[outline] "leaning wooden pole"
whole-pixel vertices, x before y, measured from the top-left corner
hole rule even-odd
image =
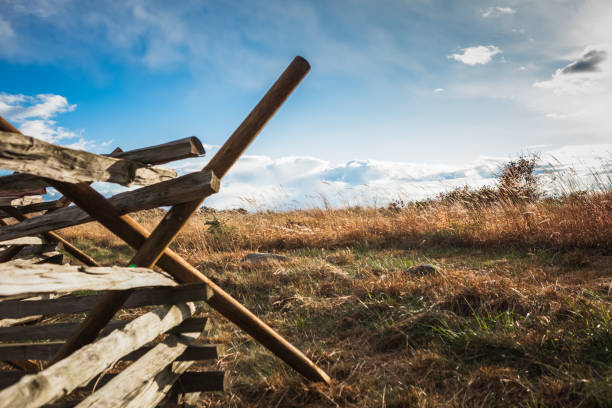
[[[141,263],[152,263],[161,254],[158,265],[171,274],[180,282],[205,282],[212,288],[213,295],[207,302],[224,316],[251,335],[259,342],[305,377],[313,381],[330,382],[330,377],[299,350],[262,321],[217,285],[179,256],[164,245],[166,238],[161,240],[150,240],[156,245],[151,245],[147,251],[139,251],[142,255]],[[209,164],[206,169],[214,168],[219,171],[219,176],[223,176],[235,162],[267,122],[308,72],[310,67],[305,59],[297,57],[290,65]],[[130,245],[137,249],[141,248],[149,236],[148,232],[130,217],[119,213],[118,209],[89,186],[50,181],[53,186]],[[189,216],[201,204],[201,200],[195,200],[181,210],[175,212]],[[116,305],[111,298],[106,305],[112,310]]]

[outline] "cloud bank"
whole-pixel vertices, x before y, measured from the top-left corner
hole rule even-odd
[[[511,157],[482,157],[472,162],[457,166],[433,164],[371,160],[353,160],[340,163],[334,163],[313,157],[295,157],[273,158],[265,156],[245,156],[234,166],[223,180],[220,193],[208,199],[205,205],[222,209],[242,207],[249,210],[305,208],[327,206],[338,207],[356,205],[384,205],[396,199],[419,200],[465,185],[476,187],[494,184],[499,168]],[[591,189],[599,188],[602,181],[609,183],[612,172],[612,144],[600,145],[569,146],[543,152],[537,172],[547,179],[547,189],[553,193],[567,190],[571,184],[575,188]],[[174,166],[180,173],[194,171],[204,166],[206,159],[200,158],[185,161]],[[593,179],[593,174],[597,174],[600,180]]]

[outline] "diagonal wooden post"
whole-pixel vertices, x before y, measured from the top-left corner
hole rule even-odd
[[[139,251],[143,256],[138,262],[153,264],[158,257],[158,265],[171,274],[180,282],[205,282],[211,287],[213,295],[207,302],[224,316],[248,333],[301,374],[312,381],[330,382],[330,377],[299,350],[291,344],[208,278],[167,247],[166,240],[172,240],[174,234],[169,239],[167,234],[160,234],[166,238],[151,240],[156,245],[149,245],[147,251]],[[310,69],[309,63],[301,57],[297,57],[285,71],[256,107],[212,160],[206,168],[213,168],[219,171],[220,177],[225,174]],[[87,186],[60,182],[49,180],[50,184],[134,248],[141,248],[150,236],[147,231],[127,215],[122,216],[116,207],[94,190]],[[100,303],[94,308],[102,314],[120,308],[124,300],[123,296],[105,298],[105,304]],[[190,214],[201,204],[202,200],[194,200],[174,212],[186,215],[184,223]],[[96,321],[92,318],[90,324]]]

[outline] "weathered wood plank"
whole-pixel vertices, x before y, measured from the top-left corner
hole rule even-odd
[[[174,204],[191,200],[204,194],[210,195],[216,193],[219,189],[219,181],[212,172],[196,172],[150,186],[118,194],[109,199],[119,210],[122,214]],[[40,215],[21,222],[0,228],[0,239],[5,240],[31,235],[35,235],[44,232],[81,224],[93,221],[94,219],[77,206],[73,206],[59,209],[49,214]]]
[[[167,367],[187,350],[189,343],[199,336],[199,333],[191,333],[183,336],[170,335],[164,340],[142,354],[138,360],[124,370],[108,383],[76,406],[80,408],[107,407],[123,407],[131,403],[135,399],[140,399],[137,395],[153,393],[158,391],[148,385],[150,380]],[[159,401],[152,402],[157,399],[152,397],[147,404],[139,406],[154,407]]]
[[[149,185],[176,177],[176,171],[169,169],[144,165],[140,163],[124,159],[119,159],[55,145],[32,137],[16,133],[0,132],[0,168],[26,173],[35,176],[73,183],[101,181],[116,183],[123,185]],[[21,189],[25,186],[19,184],[20,174],[4,176],[2,182],[7,184],[0,185],[0,189]],[[31,178],[24,178],[29,181],[25,188],[44,187],[49,184],[32,184]]]
[[[219,349],[219,345],[197,344],[191,344],[180,354],[176,358],[177,361],[198,361],[209,360],[218,358]],[[141,348],[127,355],[122,359],[130,361],[137,360],[153,347],[149,345]]]
[[[184,373],[194,362],[177,362],[168,366],[136,391],[132,399],[126,402],[122,407],[127,408],[154,407],[164,400],[168,392],[170,392],[174,384],[182,373]]]
[[[50,252],[57,251],[58,249],[58,243],[42,243],[44,244],[29,245],[22,249],[18,254],[19,257],[24,257],[32,255],[37,255]]]
[[[192,157],[197,157],[204,154],[205,150],[198,137],[192,136],[162,144],[144,148],[110,154],[109,156],[116,158],[120,158],[146,164],[161,164]]]
[[[189,137],[154,146],[127,151],[125,152],[118,148],[114,152],[104,156],[128,160],[143,164],[153,165],[157,165],[192,157],[197,157],[206,153],[201,143],[197,137]],[[13,184],[26,186],[31,185],[47,185],[42,179],[37,180],[30,175],[22,174],[17,177],[8,178],[0,177],[0,186],[5,186]],[[62,203],[57,200],[51,202],[34,204],[28,205],[21,209],[25,213],[49,210],[55,208],[62,208]],[[25,191],[39,191],[31,194],[45,194],[44,189],[42,193],[39,187],[38,189],[30,189]]]
[[[97,374],[109,367],[121,357],[137,349],[178,324],[192,314],[195,309],[193,304],[173,305],[168,308],[161,308],[146,314],[134,320],[121,330],[117,330],[103,338],[78,350],[69,356],[37,374],[25,376],[18,382],[0,392],[0,408],[19,407],[32,408],[39,407],[46,403],[55,401],[80,386],[88,384]]]
[[[198,392],[225,391],[229,388],[227,383],[228,377],[224,371],[205,371],[203,372],[184,372],[178,379],[174,385],[173,389],[175,393],[184,394]],[[0,371],[0,389],[7,387],[15,383],[27,375],[37,374],[32,371],[16,371]],[[82,390],[91,391],[97,382],[97,389],[99,389],[117,376],[117,374],[105,374],[98,381],[97,377],[88,384],[80,388]]]
[[[25,236],[19,238],[1,241],[0,242],[0,246],[19,245],[38,245],[43,244],[43,240],[39,237],[29,236]],[[15,225],[17,224],[13,224],[11,225]]]
[[[53,201],[49,201],[27,205],[23,206],[19,208],[21,212],[25,214],[37,212],[47,211],[65,207],[63,200],[55,200]],[[11,216],[3,211],[0,211],[0,217],[9,217]]]
[[[28,300],[10,300],[0,301],[0,318],[16,318],[33,315],[51,315],[61,313],[79,313],[89,311],[102,298],[104,294],[94,294],[96,295],[80,296],[71,295],[52,299]],[[171,287],[167,286],[135,289],[121,308],[128,309],[152,305],[175,304],[193,301],[204,301],[213,294],[207,284],[195,283]]]
[[[25,329],[36,326],[21,326],[21,325],[35,322],[41,320],[43,316],[41,315],[36,315],[34,316],[28,316],[20,318],[14,319],[9,318],[0,320],[0,332],[5,329]],[[1,335],[0,333],[0,341],[3,341]],[[24,339],[25,340],[29,339],[26,336]]]
[[[106,267],[93,267],[43,264],[37,265],[21,265],[1,264],[0,269],[0,296],[10,296],[26,294],[55,293],[69,292],[80,290],[121,290],[146,286],[173,286],[178,285],[175,281],[160,273],[144,268]]]
[[[27,343],[20,343],[0,344],[0,360],[51,360],[62,346],[63,342],[57,342]],[[192,361],[216,359],[218,356],[218,345],[194,344],[184,347],[182,352],[175,357],[178,361]],[[154,345],[144,345],[139,349],[121,357],[120,360],[125,361],[133,361],[137,360],[144,355],[154,347]]]
[[[41,203],[45,199],[40,195],[32,195],[34,196],[14,197],[6,197],[0,198],[0,205],[7,206],[21,206],[28,205],[36,203]]]
[[[46,189],[42,188],[27,188],[23,189],[0,189],[0,199],[5,198],[18,198],[26,196],[38,196],[46,194]]]
[[[32,341],[49,340],[63,340],[69,337],[75,330],[80,323],[60,323],[41,325],[15,326],[15,325],[42,319],[42,315],[37,316],[30,316],[19,319],[6,319],[0,320],[0,342]],[[207,317],[193,317],[187,319],[177,326],[171,329],[168,333],[179,333],[200,332],[209,330],[211,326],[210,321]],[[121,329],[131,321],[129,320],[116,320],[111,322],[101,331],[101,336],[107,335],[115,329]]]

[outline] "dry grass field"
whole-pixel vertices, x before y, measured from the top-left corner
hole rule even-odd
[[[202,406],[245,407],[463,407],[514,406],[525,407],[612,406],[612,194],[608,191],[543,198],[531,193],[524,180],[517,190],[525,195],[489,189],[474,192],[459,190],[422,203],[395,203],[385,208],[316,209],[285,212],[203,211],[193,217],[172,247],[321,365],[334,378],[333,386],[310,385],[248,336],[214,313],[216,341],[227,345],[218,365],[231,373],[231,391],[205,396]],[[133,252],[96,223],[60,231],[65,237],[107,264],[126,262]],[[254,264],[242,261],[245,253],[271,252],[287,256],[289,260]],[[163,212],[137,213],[138,220],[153,229]],[[435,268],[414,268],[422,264],[433,264]]]

